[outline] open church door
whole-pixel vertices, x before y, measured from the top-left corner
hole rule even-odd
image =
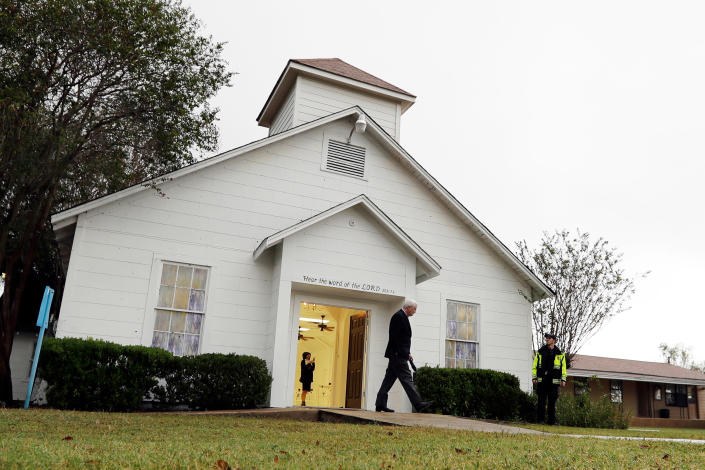
[[[346,393],[345,408],[361,408],[362,404],[364,361],[365,343],[365,339],[367,316],[367,312],[362,313],[350,317],[349,343],[347,372]]]

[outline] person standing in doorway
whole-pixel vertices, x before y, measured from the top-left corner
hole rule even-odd
[[[537,418],[538,423],[545,422],[546,406],[548,403],[548,419],[547,424],[552,425],[556,425],[555,409],[559,391],[559,386],[565,386],[567,377],[565,356],[555,344],[557,339],[556,335],[547,333],[544,336],[546,344],[539,349],[536,354],[533,362],[532,373],[532,383],[537,386],[538,401]]]
[[[311,385],[313,381],[313,373],[315,369],[315,358],[312,360],[310,352],[304,352],[302,356],[300,381],[302,385],[302,401],[301,405],[306,407],[306,397],[308,392],[312,391]]]
[[[417,303],[411,299],[407,299],[400,310],[392,316],[389,327],[389,338],[385,353],[385,357],[389,359],[388,366],[383,380],[377,395],[375,406],[376,412],[391,412],[395,411],[387,407],[388,392],[398,378],[413,406],[419,412],[428,408],[431,403],[422,400],[414,386],[408,362],[413,360],[410,350],[412,333],[409,318],[415,314],[417,307]]]

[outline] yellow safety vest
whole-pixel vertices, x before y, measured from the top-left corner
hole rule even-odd
[[[561,381],[566,381],[567,377],[565,355],[559,349],[554,358],[553,370],[551,375],[552,377],[552,384],[556,385],[560,385]],[[542,355],[538,351],[534,358],[532,370],[532,379],[534,379],[541,384],[543,377],[538,376],[537,372],[542,368]],[[560,370],[560,378],[558,378],[559,372]]]

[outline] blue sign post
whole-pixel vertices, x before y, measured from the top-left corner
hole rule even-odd
[[[24,404],[24,409],[28,408],[34,383],[38,361],[45,331],[48,326],[49,313],[54,294],[54,290],[47,286],[46,285],[36,325],[40,327],[39,335],[36,347],[29,380],[26,397]]]

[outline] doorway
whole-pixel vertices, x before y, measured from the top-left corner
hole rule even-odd
[[[294,406],[300,405],[302,400],[302,385],[299,379],[301,375],[301,363],[304,353],[310,353],[315,366],[311,391],[307,392],[306,401],[307,406],[341,408],[361,408],[363,403],[365,375],[365,357],[367,330],[368,311],[338,306],[304,302],[299,303],[299,311],[297,343],[297,350],[294,387]]]

